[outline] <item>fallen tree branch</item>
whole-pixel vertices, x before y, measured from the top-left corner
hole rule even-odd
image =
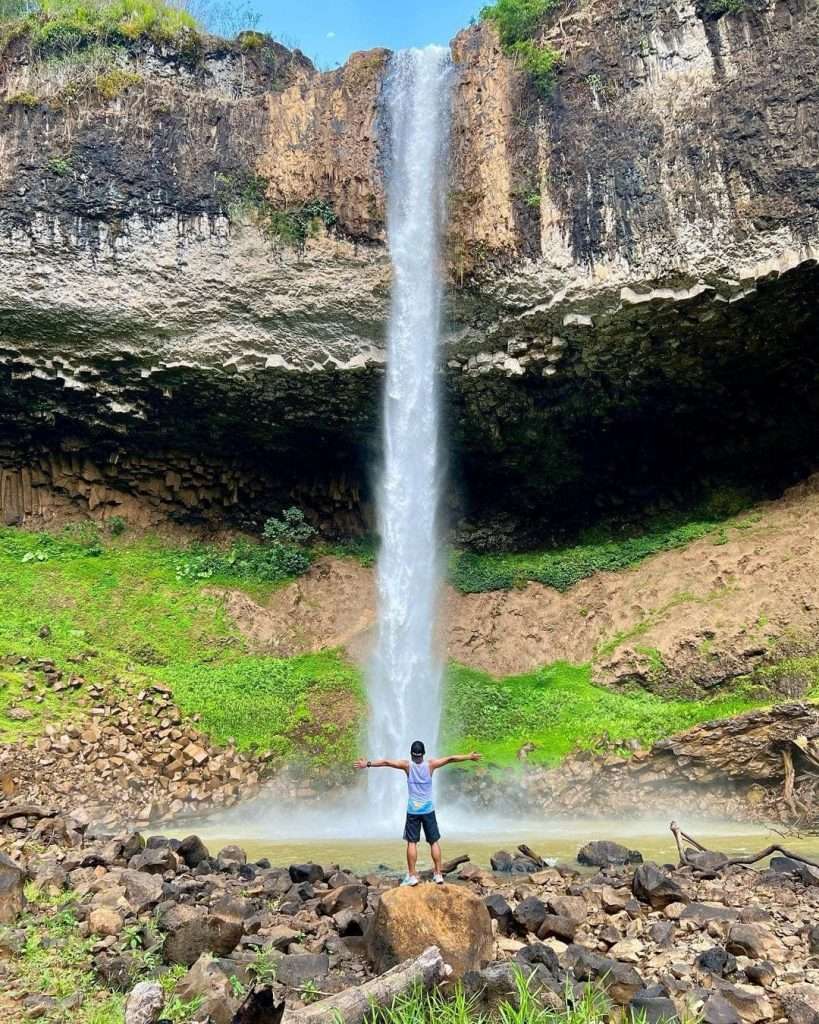
[[[464,854],[447,861],[442,864],[442,874],[446,875],[455,871],[458,867],[467,862],[469,862],[470,858],[468,854]]]
[[[451,972],[451,968],[444,963],[440,950],[434,946],[425,950],[418,958],[403,963],[361,986],[351,988],[301,1009],[286,1011],[282,1024],[336,1024],[339,1020],[347,1024],[360,1024],[371,1012],[373,1008],[390,1005],[396,997],[416,986],[428,988],[445,979]]]
[[[50,818],[56,816],[56,811],[36,805],[13,805],[0,810],[0,824],[18,817]]]
[[[730,857],[717,851],[710,851],[682,831],[676,822],[671,822],[670,827],[675,839],[679,853],[681,865],[688,866],[714,874],[728,867],[754,864],[776,853],[794,861],[819,869],[819,862],[807,858],[801,854],[791,851],[777,843],[769,845],[758,853],[742,856]],[[697,854],[710,855],[711,859],[706,866],[697,863]],[[681,838],[690,843],[696,848],[695,852],[682,849]]]
[[[519,844],[517,848],[520,853],[532,860],[541,868],[543,868],[547,866],[545,861],[526,844]]]

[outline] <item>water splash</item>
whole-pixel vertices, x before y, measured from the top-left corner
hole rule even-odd
[[[384,457],[378,496],[378,519],[381,544],[378,560],[378,636],[368,678],[371,712],[368,747],[373,757],[406,758],[411,741],[422,738],[431,753],[437,748],[443,667],[435,639],[441,575],[439,532],[440,477],[438,367],[443,278],[440,265],[440,242],[444,220],[452,67],[448,49],[432,46],[402,51],[392,56],[384,87],[385,114],[389,133],[389,158],[387,170],[387,225],[393,277],[383,418]],[[368,775],[369,800],[374,816],[382,822],[402,815],[404,779],[395,773],[380,771]]]

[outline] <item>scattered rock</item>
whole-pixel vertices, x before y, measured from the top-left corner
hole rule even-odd
[[[109,907],[102,906],[94,909],[89,914],[88,921],[91,932],[101,936],[117,936],[121,933],[123,926],[123,918],[117,911]]]
[[[497,872],[511,872],[514,859],[511,854],[506,851],[498,851],[490,857],[490,864],[493,870]]]
[[[180,964],[191,967],[203,953],[210,952],[211,940],[211,932],[208,926],[208,912],[203,908],[179,904],[174,904],[160,916],[160,926],[166,933],[164,948],[164,956],[171,964]]]
[[[578,862],[584,865],[604,868],[610,866],[642,863],[643,858],[639,851],[631,850],[617,843],[608,841],[591,841],[581,848],[577,855]]]
[[[680,917],[681,920],[692,920],[701,925],[707,925],[710,921],[729,922],[736,922],[739,918],[739,911],[733,908],[726,907],[720,904],[710,904],[694,902],[685,907]]]
[[[513,916],[511,908],[505,898],[499,893],[491,893],[484,898],[484,902],[492,919],[496,920],[499,932],[504,935],[508,935],[511,929],[513,922]]]
[[[129,869],[149,874],[164,874],[168,872],[176,872],[179,865],[179,859],[170,847],[147,848],[142,852],[135,855],[128,862]]]
[[[730,928],[726,945],[727,950],[733,954],[746,956],[752,959],[763,960],[769,960],[775,963],[783,963],[786,958],[786,947],[769,928],[761,924],[735,924]]]
[[[788,1024],[815,1024],[819,1019],[819,987],[812,984],[800,983],[780,988],[777,994],[781,1003]]]
[[[599,983],[615,1003],[622,1006],[628,1005],[638,993],[645,987],[641,975],[631,966],[610,958],[598,955],[579,945],[570,945],[567,950],[564,961],[565,966],[571,968],[578,979]]]
[[[688,901],[686,895],[678,884],[654,865],[650,864],[640,864],[635,873],[632,885],[632,891],[635,897],[643,902],[647,903],[655,910],[660,910],[672,903]]]
[[[718,993],[714,993],[706,998],[702,1008],[702,1021],[706,1024],[741,1024],[741,1019],[735,1007]]]
[[[700,953],[696,961],[698,967],[704,971],[722,977],[736,972],[737,962],[735,957],[722,947],[717,946]]]
[[[542,939],[556,937],[568,943],[573,942],[579,926],[579,922],[572,918],[554,914],[547,914],[543,917],[536,934]]]
[[[518,903],[513,912],[514,920],[524,935],[529,933],[537,935],[547,915],[546,905],[536,897],[530,896]]]
[[[312,863],[306,863],[304,864],[294,864],[289,866],[289,874],[293,883],[297,884],[306,882],[312,884],[322,881],[324,877],[324,870],[320,865]]]
[[[329,971],[329,959],[326,953],[304,954],[285,955],[278,962],[276,974],[276,980],[282,984],[294,988],[300,988],[305,982],[318,980],[326,977]]]
[[[177,982],[175,993],[182,1002],[200,1001],[196,1014],[198,1019],[206,1019],[214,1024],[231,1024],[242,1000],[234,996],[229,977],[218,960],[214,960],[211,956],[204,954],[199,957],[186,975]]]
[[[209,860],[209,851],[201,839],[194,834],[183,839],[180,843],[177,853],[189,868],[194,868],[204,861]]]
[[[679,1021],[675,1004],[667,997],[656,995],[650,995],[645,992],[638,992],[629,1004],[631,1018],[646,1024],[674,1024]]]
[[[127,1000],[125,1008],[125,1024],[156,1024],[164,1003],[164,996],[161,986],[154,982],[140,982],[132,990]]]
[[[24,884],[25,878],[25,872],[20,866],[4,853],[0,853],[0,924],[11,924],[15,922],[25,906]]]

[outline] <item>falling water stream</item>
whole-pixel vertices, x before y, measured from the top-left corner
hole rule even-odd
[[[421,738],[431,752],[437,748],[443,668],[435,637],[441,575],[439,529],[441,472],[438,380],[442,285],[440,242],[444,222],[452,66],[447,48],[431,46],[399,52],[392,57],[384,88],[385,120],[388,127],[387,227],[393,277],[383,418],[383,462],[378,492],[378,521],[381,544],[378,560],[378,634],[368,678],[371,713],[368,748],[374,757],[407,757],[411,741]],[[376,819],[394,818],[401,808],[402,777],[388,771],[374,771],[368,778],[370,808]]]

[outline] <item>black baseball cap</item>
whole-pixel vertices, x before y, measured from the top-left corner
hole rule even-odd
[[[423,758],[425,751],[425,747],[423,742],[417,740],[412,743],[410,750],[411,755],[414,759],[419,758],[417,759]]]

